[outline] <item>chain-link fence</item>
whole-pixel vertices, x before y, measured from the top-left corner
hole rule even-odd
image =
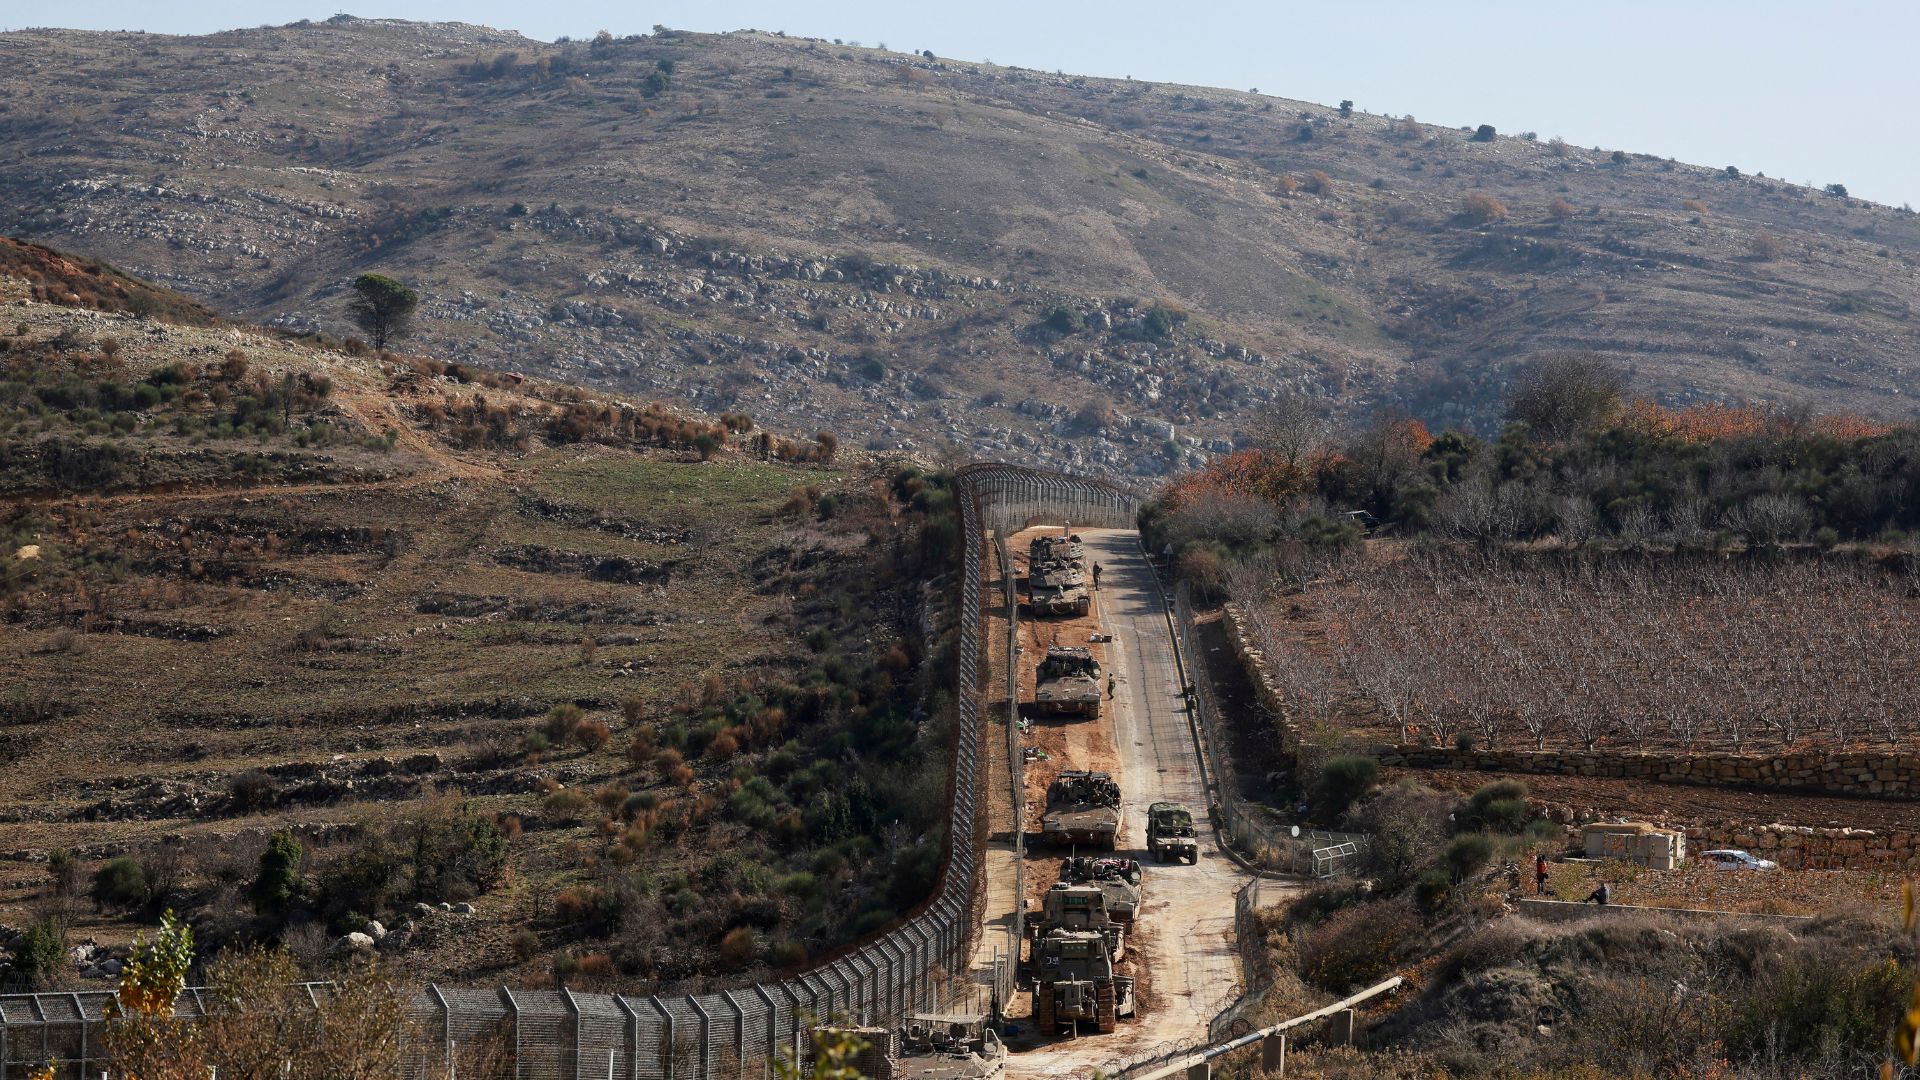
[[[1135,495],[1109,484],[1005,465],[977,465],[960,470],[956,486],[966,544],[959,602],[957,717],[946,865],[933,899],[896,930],[796,979],[701,995],[641,996],[542,990],[424,988],[408,1004],[414,1032],[407,1053],[410,1078],[445,1077],[461,1062],[482,1057],[507,1064],[515,1080],[612,1077],[633,1080],[753,1080],[770,1075],[773,1061],[803,1054],[811,1022],[828,1017],[891,1026],[905,1013],[966,1005],[980,1007],[979,986],[966,977],[984,899],[976,845],[982,783],[980,666],[985,529],[1005,535],[1032,523],[1053,522],[1130,529],[1138,507]],[[12,1080],[53,1061],[60,1078],[97,1077],[106,1066],[101,1035],[112,993],[105,989],[77,993],[0,995],[0,1080]],[[197,990],[181,996],[182,1016],[204,1015]],[[1010,750],[1019,788],[1017,732],[1009,731]]]

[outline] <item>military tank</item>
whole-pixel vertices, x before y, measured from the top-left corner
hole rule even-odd
[[[1116,975],[1107,945],[1100,932],[1057,929],[1038,940],[1034,956],[1033,1020],[1041,1035],[1052,1035],[1064,1029],[1076,1032],[1083,1023],[1104,1034],[1116,1030],[1118,1017],[1134,1015],[1134,979]]]
[[[1034,538],[1029,547],[1027,586],[1029,608],[1036,615],[1086,615],[1091,609],[1091,594],[1088,588],[1084,548],[1076,536],[1043,537]]]
[[[1141,865],[1136,859],[1077,857],[1063,860],[1060,880],[1070,885],[1097,888],[1103,893],[1105,910],[1119,923],[1132,923],[1138,910],[1142,891],[1143,877]]]
[[[1120,790],[1108,773],[1070,770],[1060,773],[1048,786],[1046,807],[1041,819],[1043,843],[1059,845],[1083,845],[1113,850],[1122,820]]]
[[[1124,958],[1126,945],[1126,925],[1109,912],[1106,891],[1096,883],[1077,883],[1061,880],[1043,895],[1041,913],[1028,923],[1029,932],[1036,939],[1043,938],[1054,929],[1098,931],[1107,941],[1112,960],[1117,962]]]
[[[1047,716],[1071,716],[1093,719],[1099,718],[1102,702],[1101,669],[1088,648],[1051,646],[1036,670],[1033,714]]]
[[[1168,802],[1154,802],[1148,810],[1147,837],[1149,853],[1159,862],[1179,861],[1183,859],[1190,865],[1197,863],[1198,848],[1191,810],[1184,805]]]
[[[892,1063],[893,1080],[999,1080],[1005,1073],[1007,1050],[993,1029],[988,1016],[982,1013],[959,1014],[910,1014],[902,1019],[899,1054]]]

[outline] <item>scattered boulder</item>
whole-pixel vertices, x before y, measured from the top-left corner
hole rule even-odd
[[[338,952],[346,952],[372,950],[375,946],[375,940],[366,933],[354,932],[345,935],[336,941],[335,947]]]

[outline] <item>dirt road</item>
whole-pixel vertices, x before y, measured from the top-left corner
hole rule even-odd
[[[1204,816],[1206,798],[1173,653],[1165,600],[1132,531],[1082,531],[1090,559],[1104,566],[1098,606],[1103,631],[1115,639],[1105,650],[1107,667],[1115,675],[1115,694],[1109,710],[1126,813],[1120,844],[1123,854],[1142,859],[1145,866],[1143,907],[1135,942],[1147,989],[1137,1017],[1112,1035],[1055,1041],[1009,1059],[1011,1076],[1056,1076],[1088,1073],[1095,1067],[1148,1050],[1157,1045],[1204,1036],[1208,1021],[1241,991],[1239,965],[1232,938],[1235,891],[1245,879],[1235,863],[1220,854]],[[1201,856],[1197,865],[1160,865],[1146,859],[1144,827],[1148,805],[1161,800],[1183,802],[1196,810]]]

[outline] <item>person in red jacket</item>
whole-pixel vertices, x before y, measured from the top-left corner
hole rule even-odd
[[[1543,896],[1547,894],[1547,886],[1549,877],[1548,860],[1543,852],[1536,856],[1535,870],[1536,874],[1536,895]]]

